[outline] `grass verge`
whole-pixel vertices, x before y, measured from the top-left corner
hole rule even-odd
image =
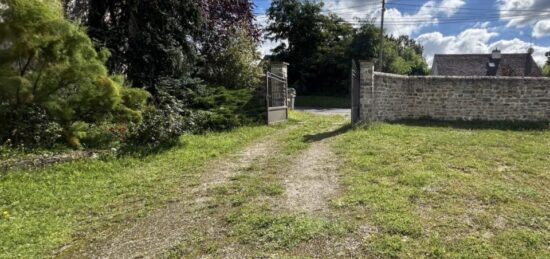
[[[196,184],[203,165],[211,159],[234,151],[255,139],[275,131],[277,127],[246,127],[230,132],[201,135],[185,136],[181,138],[180,145],[160,153],[139,158],[131,157],[76,161],[36,170],[22,170],[10,171],[0,174],[0,238],[0,258],[31,258],[48,256],[63,244],[80,242],[114,225],[118,225],[144,215],[150,210],[175,197],[182,188]]]
[[[546,258],[550,256],[550,202],[550,131],[494,129],[486,127],[454,127],[457,125],[406,125],[380,123],[350,131],[338,137],[335,146],[340,156],[346,160],[346,166],[342,169],[345,176],[345,191],[335,203],[341,215],[354,219],[357,226],[369,226],[370,234],[362,243],[361,254],[367,257],[398,258],[436,257],[467,258]]]

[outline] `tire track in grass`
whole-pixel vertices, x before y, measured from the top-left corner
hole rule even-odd
[[[118,233],[116,233],[99,243],[89,245],[86,251],[81,251],[81,256],[93,258],[133,258],[137,257],[148,258],[159,256],[167,250],[185,241],[188,234],[200,228],[216,225],[215,219],[205,213],[210,205],[210,190],[227,182],[241,171],[249,167],[256,161],[268,159],[277,139],[287,130],[283,129],[254,142],[237,154],[215,160],[208,165],[201,176],[201,183],[185,194],[177,201],[173,202],[141,219],[137,220],[134,224]]]

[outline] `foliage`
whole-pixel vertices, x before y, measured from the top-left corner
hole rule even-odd
[[[233,88],[233,85],[228,85],[219,81],[219,70],[225,70],[225,66],[229,65],[228,70],[232,71],[231,63],[227,63],[227,55],[235,55],[234,48],[238,45],[242,45],[243,56],[250,55],[256,55],[256,51],[255,46],[258,42],[260,33],[254,21],[253,4],[251,0],[242,0],[238,1],[230,0],[199,0],[198,2],[201,9],[203,25],[202,29],[197,37],[197,41],[200,42],[200,51],[202,62],[198,64],[202,69],[202,73],[205,79],[215,79],[209,83],[218,83]]]
[[[290,63],[289,74],[289,84],[298,90],[299,94],[347,95],[349,91],[349,75],[351,59],[359,59],[372,60],[377,58],[379,53],[380,30],[369,21],[358,21],[364,25],[356,29],[342,19],[333,14],[326,15],[322,13],[322,3],[318,4],[310,1],[289,0],[273,1],[267,13],[270,22],[266,30],[268,39],[283,41],[274,51],[273,59],[283,60]],[[422,56],[422,47],[413,40],[405,36],[395,38],[386,36],[385,53],[383,71],[392,73],[416,75],[423,75],[428,73],[427,65]]]
[[[262,81],[260,80],[262,72],[260,67],[256,63],[260,58],[256,48],[256,44],[248,33],[244,30],[238,30],[232,34],[232,36],[228,41],[227,47],[219,52],[216,57],[211,57],[212,63],[205,67],[207,77],[214,83],[225,86],[230,89],[249,88],[257,87]]]
[[[0,111],[0,120],[2,121],[9,122],[9,126],[7,123],[0,126],[0,144],[6,144],[12,146],[18,146],[22,144],[27,144],[31,146],[36,146],[40,145],[45,146],[51,146],[58,142],[62,137],[63,130],[58,122],[50,121],[44,108],[38,106],[38,105],[33,104],[31,105],[26,105],[14,110],[8,110],[1,106]]]
[[[108,48],[113,54],[109,62],[109,67],[112,72],[126,74],[135,87],[146,87],[156,95],[156,87],[165,78],[181,79],[194,77],[198,74],[211,82],[226,85],[230,88],[247,87],[256,79],[251,75],[252,63],[247,63],[249,59],[256,59],[255,45],[259,37],[259,32],[254,23],[254,16],[252,12],[252,3],[248,0],[243,1],[223,0],[164,0],[140,1],[63,0],[67,15],[84,23],[89,29],[90,36],[101,46]],[[219,77],[232,75],[227,84]],[[242,56],[237,56],[236,48],[241,48]]]
[[[543,75],[547,77],[550,77],[550,52],[547,53],[548,59],[543,68]]]
[[[427,64],[422,56],[422,47],[413,40],[409,39],[408,36],[400,36],[399,38],[387,37],[384,47],[384,62],[382,70],[390,73],[410,75],[427,75],[429,71]]]
[[[103,63],[108,57],[108,51],[96,52],[92,43],[82,28],[64,19],[59,5],[56,1],[26,0],[5,0],[7,8],[2,11],[3,22],[0,23],[0,35],[3,47],[0,51],[0,120],[8,122],[2,125],[0,140],[4,141],[14,134],[36,134],[35,125],[22,123],[21,119],[30,116],[43,119],[38,125],[56,123],[61,126],[65,139],[74,147],[80,147],[79,137],[83,134],[87,123],[114,119],[128,121],[137,121],[141,119],[140,110],[148,97],[147,93],[136,89],[127,88],[120,77],[110,77]],[[30,128],[30,132],[23,132],[25,127]]]
[[[110,50],[112,55],[108,63],[111,72],[125,74],[135,87],[147,87],[153,94],[160,79],[168,77],[180,78],[190,74],[194,63],[197,58],[196,46],[194,39],[198,33],[201,22],[200,8],[196,2],[191,0],[168,0],[134,1],[125,0],[115,1],[93,0],[65,0],[66,11],[69,17],[79,20],[88,27],[90,36],[100,47],[104,47]]]
[[[148,108],[144,113],[143,121],[139,123],[131,123],[125,141],[126,145],[139,146],[144,146],[147,148],[156,148],[162,146],[171,145],[175,143],[182,134],[190,129],[189,120],[185,118],[191,113],[185,107],[183,103],[172,95],[164,91],[159,91],[155,99],[155,105]]]
[[[195,127],[195,132],[226,130],[241,126],[263,122],[265,119],[264,105],[260,102],[263,100],[259,96],[258,89],[241,89],[229,90],[223,87],[210,86],[203,92],[194,96],[191,106],[195,111],[194,123]]]
[[[550,77],[550,65],[546,64],[543,68],[543,75],[547,77]]]

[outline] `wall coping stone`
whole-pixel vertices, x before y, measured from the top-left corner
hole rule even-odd
[[[408,78],[412,78],[435,79],[468,79],[501,80],[523,80],[544,81],[548,81],[550,84],[550,77],[513,77],[491,76],[435,76],[431,75],[427,76],[422,76],[402,75],[379,72],[374,72],[374,76],[380,76],[398,78],[406,79]]]

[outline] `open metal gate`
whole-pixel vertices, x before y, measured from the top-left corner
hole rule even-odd
[[[360,118],[360,108],[361,110],[360,101],[360,66],[358,62],[354,60],[352,60],[351,83],[351,116],[352,124],[358,122]]]
[[[286,63],[273,63],[270,68],[270,72],[267,72],[266,79],[266,93],[267,115],[267,120],[268,124],[271,124],[288,120],[288,91],[287,72]]]

